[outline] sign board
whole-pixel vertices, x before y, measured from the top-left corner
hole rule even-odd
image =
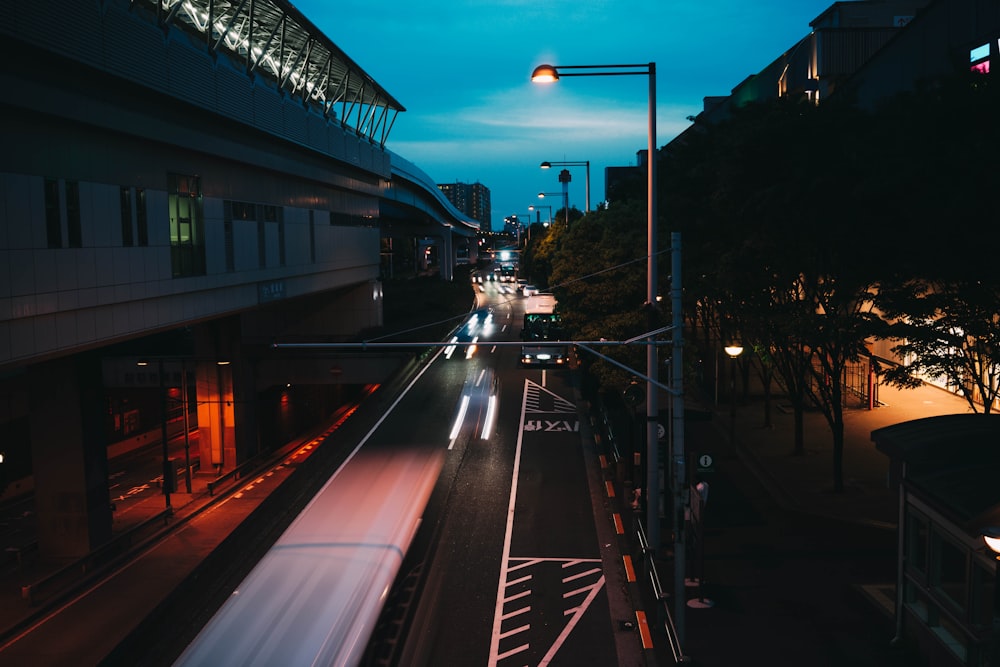
[[[703,454],[698,457],[697,464],[697,468],[698,472],[712,472],[713,470],[714,460],[712,456],[708,454]]]

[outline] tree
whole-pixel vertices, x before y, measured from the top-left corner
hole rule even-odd
[[[950,282],[914,280],[896,288],[884,290],[878,299],[885,318],[890,322],[881,337],[901,341],[891,349],[903,359],[903,364],[890,366],[884,372],[885,381],[902,388],[919,386],[924,378],[943,380],[947,385],[958,389],[973,412],[990,413],[1000,395],[1000,286],[979,280]]]
[[[871,233],[870,221],[857,195],[868,172],[862,166],[871,158],[864,114],[832,103],[819,108],[787,99],[745,106],[734,113],[732,119],[695,136],[688,149],[681,151],[688,182],[696,175],[701,181],[685,188],[700,194],[711,213],[694,213],[683,192],[671,192],[683,202],[675,211],[710,251],[697,258],[705,299],[722,313],[716,320],[737,328],[745,347],[765,351],[770,367],[758,366],[765,379],[772,368],[794,407],[796,423],[794,452],[803,452],[803,412],[810,403],[822,410],[832,431],[834,489],[843,489],[843,372],[846,365],[860,356],[872,321],[870,295],[881,265],[871,254],[858,253],[858,240]],[[680,165],[675,165],[671,175],[678,175]]]
[[[568,335],[577,340],[623,340],[649,330],[648,312],[644,311],[646,276],[646,212],[644,203],[633,201],[610,205],[607,209],[593,211],[576,221],[561,235],[558,254],[553,256],[550,284],[559,301],[564,327]],[[602,348],[602,353],[632,368],[640,369],[645,367],[645,352],[642,346]],[[595,362],[591,370],[607,385],[626,386],[630,378],[625,371],[603,362]]]

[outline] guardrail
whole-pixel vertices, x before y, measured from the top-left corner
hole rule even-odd
[[[254,457],[249,460],[227,472],[215,478],[207,483],[207,488],[210,496],[214,496],[216,488],[229,481],[235,481],[243,477],[245,472],[248,470],[255,472],[260,468],[261,462],[258,457]]]
[[[662,586],[656,565],[652,558],[653,550],[648,543],[641,521],[636,520],[634,524],[639,544],[643,554],[645,563],[648,567],[650,583],[654,596],[664,613],[664,630],[675,662],[680,663],[686,661],[667,600],[669,595]]]
[[[34,582],[21,586],[21,596],[30,606],[39,602],[39,596],[56,589],[63,592],[106,567],[113,565],[119,558],[123,557],[136,545],[152,536],[149,530],[161,522],[165,526],[172,513],[169,507],[111,540],[107,543],[83,557]]]
[[[674,661],[679,664],[688,660],[683,651],[668,601],[670,595],[664,588],[654,560],[654,550],[649,543],[641,520],[633,517],[633,526],[637,543],[642,555],[644,567],[648,574],[648,585],[658,608],[663,610],[663,627]],[[604,407],[598,409],[598,419],[606,440],[604,444],[606,450],[615,463],[617,482],[621,484],[624,465],[620,465],[621,458],[614,433],[614,426]]]

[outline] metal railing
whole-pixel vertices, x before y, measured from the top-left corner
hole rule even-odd
[[[120,558],[124,557],[138,544],[152,537],[161,527],[165,527],[173,513],[171,508],[167,508],[118,536],[81,558],[33,582],[21,587],[21,596],[30,606],[38,603],[41,595],[54,592],[63,593],[81,584],[105,568],[114,565]]]

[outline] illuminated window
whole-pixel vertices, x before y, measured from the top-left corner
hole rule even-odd
[[[990,70],[990,45],[987,43],[975,48],[971,49],[970,54],[970,66],[972,71],[984,74],[988,74]]]
[[[171,174],[168,178],[168,201],[171,253],[173,276],[178,277],[205,275],[206,268],[202,204],[202,197],[199,177]]]

